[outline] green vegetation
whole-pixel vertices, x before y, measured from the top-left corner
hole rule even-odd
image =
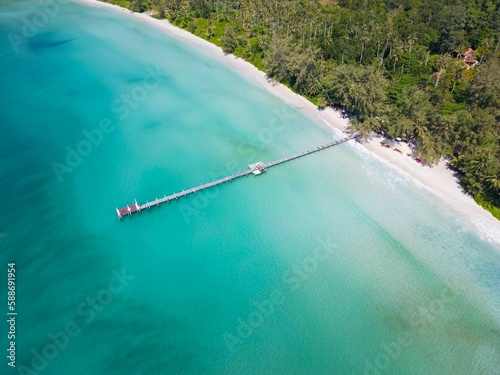
[[[118,5],[118,6],[126,8],[130,8],[130,1],[126,0],[109,0],[103,2],[107,2],[111,4]],[[141,9],[147,9],[147,3],[144,3],[145,7],[141,7]],[[137,7],[136,9],[138,9]]]
[[[484,200],[481,196],[476,196],[478,197],[474,197],[475,201],[484,208],[489,211],[499,220],[500,220],[500,208],[499,208]]]
[[[415,154],[425,163],[434,164],[443,159],[455,170],[464,188],[493,213],[500,205],[500,2],[494,0],[212,0],[129,0],[129,8],[139,11],[154,9],[160,18],[167,18],[173,23],[222,47],[225,52],[234,54],[251,62],[270,76],[309,98],[320,107],[330,105],[353,113],[349,127],[367,137],[374,132],[393,137],[405,137],[415,149]]]

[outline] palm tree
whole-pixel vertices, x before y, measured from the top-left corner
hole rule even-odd
[[[490,184],[491,188],[495,190],[498,193],[500,190],[500,174],[495,174],[497,175],[491,175],[486,177],[486,181]]]
[[[420,124],[416,123],[414,123],[414,132],[417,138],[427,141],[428,135],[428,129],[424,126]]]
[[[361,65],[363,61],[363,57],[366,46],[367,43],[370,42],[371,39],[368,32],[369,31],[364,28],[363,27],[362,32],[360,39],[362,46],[360,58],[359,63]]]
[[[437,75],[435,86],[436,87],[438,86],[442,73],[444,73],[446,71],[446,67],[449,60],[449,54],[446,53],[441,56],[440,65],[440,69]]]
[[[459,43],[453,50],[453,52],[457,54],[457,58],[459,59],[463,57],[464,52],[467,48],[463,43]]]
[[[417,34],[415,33],[413,33],[409,35],[407,40],[408,48],[408,52],[411,53],[412,49],[412,47],[415,43],[417,40]]]
[[[394,60],[393,71],[396,69],[396,65],[403,53],[404,52],[402,43],[398,41],[396,41],[393,49],[391,58]]]
[[[469,163],[474,171],[480,172],[485,170],[487,166],[489,158],[487,154],[483,153],[476,159],[470,161],[470,163]]]

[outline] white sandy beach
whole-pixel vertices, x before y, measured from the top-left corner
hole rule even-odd
[[[471,197],[463,192],[452,172],[442,163],[432,168],[421,165],[408,156],[400,154],[392,149],[380,146],[381,138],[374,138],[362,145],[378,159],[396,168],[406,175],[412,178],[419,186],[423,187],[438,196],[477,228],[479,234],[484,238],[496,243],[500,243],[500,222],[490,213],[475,203]],[[247,79],[258,84],[317,122],[328,124],[333,129],[344,131],[348,121],[342,118],[340,113],[330,108],[319,111],[316,106],[303,97],[293,92],[285,86],[270,81],[265,74],[249,63],[232,55],[227,55],[223,53],[222,49],[209,42],[171,24],[166,20],[158,20],[144,14],[135,13],[121,7],[93,0],[77,0],[84,3],[114,10],[148,23],[187,43],[207,52],[225,65],[236,70]]]

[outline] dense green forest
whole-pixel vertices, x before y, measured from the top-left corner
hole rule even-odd
[[[376,132],[393,138],[405,137],[415,149],[415,153],[424,163],[433,164],[444,158],[460,178],[463,188],[500,218],[500,31],[500,0],[492,0],[281,0],[114,0],[113,2],[139,12],[154,10],[157,17],[169,19],[173,23],[222,47],[224,51],[246,59],[271,77],[307,97],[320,107],[333,106],[351,112],[350,129],[367,136]]]

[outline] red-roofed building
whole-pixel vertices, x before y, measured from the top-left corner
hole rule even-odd
[[[463,60],[468,69],[469,69],[477,64],[478,62],[479,61],[474,58],[474,51],[472,48],[468,48],[463,54],[464,58]]]
[[[474,51],[472,48],[468,48],[464,53],[464,55],[463,53],[464,59],[465,59],[472,55],[473,55]]]

